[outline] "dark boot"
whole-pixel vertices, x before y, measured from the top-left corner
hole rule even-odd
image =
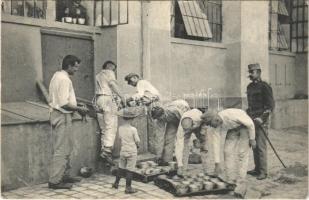
[[[254,176],[258,176],[260,174],[256,169],[252,169],[254,170],[247,171],[247,174]]]
[[[72,183],[67,183],[61,182],[56,184],[50,183],[48,183],[48,187],[52,189],[71,189],[72,187]]]
[[[120,180],[122,175],[122,169],[118,168],[116,173],[116,177],[115,181],[112,185],[112,188],[118,189]]]
[[[125,193],[128,194],[132,194],[137,192],[136,190],[131,187],[133,175],[132,172],[128,171],[126,173],[126,186]]]
[[[74,183],[79,182],[83,179],[79,177],[75,177],[67,176],[68,177],[64,177],[63,180],[64,183]]]
[[[267,178],[267,174],[263,173],[262,173],[255,179],[260,180],[262,180]]]

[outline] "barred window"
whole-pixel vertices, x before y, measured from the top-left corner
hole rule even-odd
[[[269,48],[275,50],[289,50],[289,34],[290,30],[289,17],[289,12],[287,8],[286,3],[290,1],[280,0],[271,0],[269,3]]]
[[[1,3],[1,8],[3,13],[5,13],[13,15],[29,17],[46,19],[47,0],[3,0]]]
[[[294,52],[307,52],[308,50],[308,6],[305,2],[304,0],[293,0],[291,3],[291,13],[292,11],[291,20],[291,24],[292,28],[291,35],[291,50]]]
[[[126,24],[128,23],[128,0],[96,0],[94,6],[95,6],[94,10],[95,22],[95,26],[103,26],[101,27]]]
[[[99,26],[101,27],[118,25],[123,24],[128,24],[128,0],[90,0],[92,1],[86,0],[58,0],[56,5],[57,9],[56,15],[57,21],[60,21],[68,23],[88,25]]]
[[[203,12],[207,14],[207,18],[210,26],[211,31],[213,36],[209,41],[217,42],[221,42],[222,40],[222,0],[200,0],[202,1],[198,1],[201,5]]]
[[[1,5],[2,13],[19,16],[45,19],[50,20],[55,20],[61,22],[72,24],[87,25],[103,27],[109,26],[113,26],[128,23],[128,0],[2,0]],[[49,9],[47,9],[47,2],[49,5]]]
[[[176,0],[173,1],[172,10],[171,23],[172,27],[171,34],[175,37],[195,40],[210,41],[217,42],[221,42],[222,38],[222,4],[221,0],[216,1],[212,0]]]

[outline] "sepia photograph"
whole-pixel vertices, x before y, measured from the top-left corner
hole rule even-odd
[[[308,199],[308,0],[1,0],[1,104],[1,199]]]

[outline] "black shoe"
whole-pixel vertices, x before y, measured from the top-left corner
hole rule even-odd
[[[267,175],[263,173],[259,175],[256,179],[258,180],[262,180],[267,178]]]
[[[169,163],[161,160],[161,161],[158,162],[158,165],[161,166],[169,166]]]
[[[57,184],[49,183],[48,182],[48,187],[52,189],[71,189],[72,188],[72,184],[70,183],[66,183],[62,182]]]
[[[247,174],[254,176],[258,176],[260,173],[254,169],[254,170],[247,171]]]
[[[74,183],[79,182],[83,179],[82,178],[78,177],[64,177],[63,180],[64,183]]]
[[[115,183],[113,183],[112,186],[112,188],[117,189],[118,189],[119,185]]]
[[[235,198],[240,199],[244,199],[244,195],[234,192],[234,194]]]
[[[125,190],[125,193],[128,194],[132,194],[137,192],[137,190],[136,190],[131,187],[127,187]]]
[[[237,185],[235,184],[228,184],[227,187],[228,190],[234,191]]]

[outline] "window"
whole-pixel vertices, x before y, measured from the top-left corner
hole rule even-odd
[[[128,24],[128,0],[96,0],[92,1],[86,0],[80,1],[82,0],[57,0],[56,6],[57,10],[56,15],[57,21],[61,21],[63,22],[81,24],[97,26],[103,27],[116,25],[123,24]]]
[[[128,22],[128,0],[3,0],[1,3],[2,12],[7,14],[21,16],[46,19],[49,20],[54,20],[72,24],[87,25],[103,27],[129,23]]]
[[[291,24],[292,28],[291,35],[291,50],[294,52],[307,52],[308,50],[308,6],[305,2],[304,0],[293,0],[291,3],[291,13],[292,11],[291,20]]]
[[[46,19],[46,14],[47,0],[3,0],[1,4],[1,8],[3,13],[7,13],[13,15],[29,17]]]
[[[220,42],[222,39],[222,18],[221,9],[222,11],[221,1],[199,0],[173,0],[171,21],[172,27],[172,36],[180,38],[190,39],[195,40],[209,41]]]
[[[213,36],[209,41],[217,42],[221,42],[222,40],[222,0],[201,0],[203,1],[198,1],[200,4],[203,11],[203,12],[207,14],[207,17],[211,30]]]
[[[289,12],[285,3],[290,1],[280,0],[271,0],[269,4],[269,8],[270,12],[269,17],[269,48],[275,50],[288,50],[289,48],[289,42],[288,44],[289,38],[290,27],[289,20]]]
[[[96,0],[94,5],[95,7],[94,11],[95,21],[95,26],[103,26],[101,27],[123,24],[127,24],[128,22],[128,0],[116,0],[118,1],[112,0]]]

